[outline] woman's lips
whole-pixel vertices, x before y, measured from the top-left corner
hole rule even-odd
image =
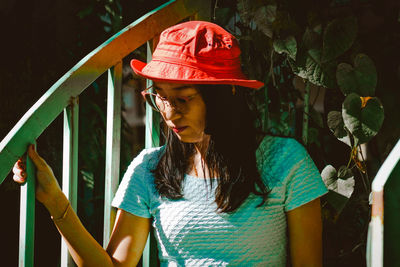
[[[175,133],[179,133],[186,129],[188,127],[186,126],[182,127],[173,127],[172,129]]]

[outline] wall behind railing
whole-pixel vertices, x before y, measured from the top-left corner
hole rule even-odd
[[[125,26],[144,14],[168,1],[111,1],[97,1],[76,3],[69,1],[41,1],[37,3],[30,2],[24,3],[5,0],[0,7],[1,18],[5,37],[2,41],[3,60],[0,77],[0,140],[4,137],[22,116],[47,89],[84,56],[111,36],[118,27],[118,16],[122,14],[119,27]],[[104,134],[97,129],[101,125],[105,113],[106,89],[106,77],[100,79],[81,96],[80,142],[84,144],[91,140],[91,146],[82,145],[80,149],[81,168],[92,169],[97,180],[104,175],[104,161],[100,152],[92,153],[93,148],[104,146]],[[18,239],[19,189],[10,176],[0,185],[0,209],[5,216],[0,223],[0,236],[8,243],[2,242],[0,253],[2,260],[1,266],[16,266],[18,259]],[[46,210],[39,204],[36,211],[36,225],[35,266],[58,266],[60,248],[59,235],[50,219]],[[38,150],[54,169],[57,178],[61,179],[62,157],[62,116],[59,116],[38,140]],[[84,222],[89,223],[95,206],[100,207],[102,201],[97,196],[102,196],[100,188],[90,188],[90,176],[80,186],[82,197],[81,201],[86,203],[85,210],[79,209]],[[136,133],[122,138],[125,145],[122,158],[127,158],[144,146],[144,130],[137,126]],[[101,226],[92,226],[92,232],[101,243],[102,231]],[[116,2],[120,3],[121,14],[117,13],[119,9]],[[92,133],[86,140],[83,136],[87,133]],[[129,146],[129,142],[135,142],[134,147]],[[109,4],[109,12],[105,9]],[[125,164],[121,162],[121,170]],[[140,57],[140,51],[136,54]],[[104,184],[99,182],[100,187]],[[102,206],[99,211],[103,211]]]

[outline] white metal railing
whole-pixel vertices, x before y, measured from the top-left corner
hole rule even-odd
[[[389,177],[396,165],[400,159],[400,140],[399,140],[386,159],[380,168],[373,181],[372,186],[372,208],[371,221],[369,225],[368,233],[367,248],[367,266],[372,267],[382,267],[383,265],[384,239],[383,241],[384,221],[384,186]]]

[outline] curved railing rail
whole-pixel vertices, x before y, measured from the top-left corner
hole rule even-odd
[[[107,246],[116,211],[111,209],[111,200],[118,185],[119,165],[122,65],[122,59],[130,53],[147,42],[148,46],[148,61],[151,57],[152,45],[156,42],[158,34],[164,29],[185,19],[193,19],[210,20],[211,0],[172,0],[143,16],[113,36],[81,60],[68,72],[63,76],[30,108],[0,143],[0,184],[4,181],[14,164],[26,151],[28,144],[33,143],[59,114],[64,110],[63,180],[62,186],[64,192],[70,200],[72,208],[76,209],[77,191],[77,176],[79,95],[104,72],[108,70],[108,80],[106,146],[104,233],[103,247]],[[35,201],[34,200],[34,171],[28,158],[27,161],[28,182],[21,189],[19,266],[33,266]],[[158,139],[157,123],[155,123],[151,109],[147,108],[146,113],[146,147],[157,145]],[[74,266],[67,251],[65,243],[62,243],[61,266]],[[150,251],[147,244],[143,257],[143,266],[150,266]]]
[[[380,168],[372,183],[372,211],[368,234],[367,251],[367,265],[370,267],[382,267],[384,264],[384,225],[384,187],[394,169],[400,161],[400,140],[399,140]]]
[[[25,153],[27,145],[34,142],[55,118],[69,105],[72,98],[76,97],[103,73],[118,63],[124,57],[154,37],[167,27],[175,24],[183,19],[197,15],[199,17],[208,17],[204,13],[208,12],[208,1],[184,0],[171,1],[148,13],[125,28],[94,50],[79,62],[68,72],[62,77],[32,106],[3,140],[0,144],[0,182],[1,184],[18,158]]]

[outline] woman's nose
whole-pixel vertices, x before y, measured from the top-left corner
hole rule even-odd
[[[164,106],[163,114],[164,112],[164,118],[167,120],[175,120],[179,118],[182,115],[180,111],[174,105],[168,104]]]

